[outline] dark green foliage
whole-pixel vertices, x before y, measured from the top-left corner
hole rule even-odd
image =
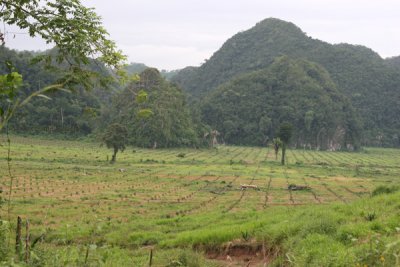
[[[129,65],[125,66],[125,68],[128,74],[132,75],[133,74],[138,74],[142,72],[143,71],[148,68],[145,64],[141,63],[130,63]]]
[[[271,65],[276,57],[286,55],[295,59],[302,58],[318,63],[326,69],[339,90],[347,96],[355,110],[360,116],[364,131],[363,135],[348,137],[361,140],[363,145],[390,146],[400,146],[400,117],[396,114],[400,114],[400,69],[396,59],[384,60],[375,52],[365,47],[344,44],[332,45],[309,37],[293,24],[277,19],[266,19],[247,31],[241,32],[229,39],[224,44],[208,61],[198,68],[191,67],[183,69],[173,80],[179,84],[194,97],[204,96],[213,91],[222,84],[231,80],[238,75],[265,68]],[[253,122],[245,125],[246,130],[254,130],[258,126]],[[319,80],[318,75],[311,70],[307,74],[314,79]],[[289,105],[283,109],[293,113],[293,108]],[[348,123],[347,128],[359,123],[354,121]]]
[[[95,126],[95,118],[100,112],[100,108],[101,104],[99,98],[95,95],[100,95],[98,89],[94,87],[93,91],[86,91],[78,87],[73,91],[58,90],[46,92],[46,97],[36,97],[15,112],[14,117],[11,121],[10,129],[16,132],[22,133],[39,134],[63,134],[71,136],[85,135],[91,132]],[[57,72],[52,72],[44,69],[42,64],[31,64],[36,53],[30,52],[17,52],[0,46],[0,61],[7,60],[13,63],[15,69],[18,69],[23,79],[23,83],[16,96],[20,98],[25,98],[34,91],[56,82],[58,76]],[[0,74],[4,74],[8,72],[4,65],[0,65]],[[93,65],[93,69],[97,68],[101,72],[106,72],[106,69]]]
[[[78,84],[87,89],[92,88],[96,82],[100,82],[103,86],[114,80],[115,76],[98,72],[89,67],[94,56],[96,56],[99,61],[112,68],[119,69],[121,62],[126,58],[116,48],[115,43],[108,39],[108,33],[102,26],[101,19],[92,8],[87,8],[79,1],[57,0],[53,1],[35,0],[26,1],[24,0],[2,0],[0,3],[0,16],[5,24],[14,25],[29,33],[29,37],[39,37],[48,43],[53,43],[56,48],[50,53],[46,53],[38,54],[34,61],[35,64],[39,63],[43,64],[46,68],[59,71],[59,78],[57,83],[63,86],[58,88],[73,87]]]
[[[4,124],[8,122],[14,112],[15,107],[11,104],[17,98],[19,90],[22,84],[22,77],[19,73],[15,71],[13,66],[10,61],[4,61],[8,71],[4,74],[0,75],[0,129]]]
[[[79,1],[57,0],[53,1],[35,0],[1,0],[0,5],[0,17],[5,25],[13,25],[29,33],[29,37],[39,37],[48,44],[53,43],[55,48],[45,53],[38,53],[31,59],[31,63],[39,68],[43,74],[49,70],[50,83],[45,82],[37,87],[30,86],[16,97],[14,88],[5,100],[4,97],[8,93],[3,91],[5,86],[2,86],[0,94],[0,130],[5,126],[15,113],[36,97],[49,98],[43,94],[53,91],[73,90],[81,88],[92,89],[97,83],[104,87],[126,77],[125,72],[120,70],[121,65],[125,58],[116,48],[115,43],[108,39],[108,33],[101,24],[100,17],[90,8],[84,7]],[[114,71],[102,72],[92,65],[94,56],[99,64],[108,67]],[[0,32],[0,40],[3,49],[6,42],[3,37],[5,33]],[[8,59],[12,65],[19,62]],[[18,74],[22,71],[17,68],[14,72]],[[8,80],[14,85],[15,81]]]
[[[128,74],[132,75],[133,74],[139,74],[149,67],[142,63],[130,63],[129,65],[125,66],[125,70],[126,70]],[[165,70],[161,70],[160,74],[163,77],[167,80],[171,80],[179,71],[180,70],[175,70],[169,71]]]
[[[293,126],[289,123],[285,122],[281,124],[277,136],[278,134],[278,136],[284,145],[288,145],[292,137],[293,133]]]
[[[0,220],[0,262],[4,261],[8,256],[10,253],[9,244],[8,246],[10,235],[10,226],[8,222],[6,221]],[[0,200],[1,202],[1,198]]]
[[[180,153],[177,155],[178,156],[176,157],[183,158],[187,155],[184,153]]]
[[[231,144],[262,145],[266,140],[278,135],[277,131],[283,122],[287,122],[293,125],[293,145],[297,147],[310,147],[324,149],[342,149],[348,146],[356,146],[360,132],[359,120],[349,102],[336,88],[329,75],[320,65],[303,60],[293,60],[287,57],[279,57],[268,68],[243,75],[223,85],[206,97],[202,106],[202,119],[213,128],[219,131],[227,143]]]
[[[116,154],[120,151],[124,151],[126,147],[128,139],[128,131],[126,127],[122,125],[117,123],[112,123],[114,124],[109,125],[104,134],[102,138],[103,142],[105,143],[108,148],[112,148],[114,152],[112,156],[111,163],[114,163],[116,159]]]
[[[372,221],[376,219],[377,217],[377,216],[375,212],[369,212],[363,217],[368,221]]]
[[[197,267],[204,266],[204,261],[199,255],[192,251],[187,250],[189,251],[184,251],[179,255],[178,259],[172,261],[165,266],[167,267]]]
[[[293,127],[290,123],[286,122],[285,122],[281,124],[279,130],[277,134],[282,143],[282,151],[281,164],[283,165],[285,164],[286,150],[287,146],[288,146],[293,134]]]
[[[393,57],[385,59],[385,63],[389,66],[393,68],[395,68],[399,70],[400,72],[400,56],[396,56],[398,57]]]
[[[388,194],[396,192],[400,190],[400,187],[398,186],[391,186],[381,185],[383,186],[379,186],[372,191],[372,196],[375,196],[383,194]]]
[[[141,147],[167,147],[197,145],[198,141],[193,123],[182,90],[165,80],[156,69],[147,69],[140,74],[140,79],[129,84],[116,98],[111,113],[105,115],[103,121],[116,121],[127,126],[129,134],[129,143]],[[142,95],[146,93],[146,100],[142,101]]]
[[[80,90],[76,93],[58,92],[47,94],[51,99],[38,98],[34,99],[23,108],[18,111],[12,121],[12,129],[17,132],[39,134],[63,134],[71,136],[87,135],[93,131],[96,116],[99,114],[100,106],[99,100],[91,93]]]

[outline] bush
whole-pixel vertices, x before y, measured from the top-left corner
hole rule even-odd
[[[190,251],[183,251],[176,260],[172,260],[167,266],[168,267],[177,267],[181,266],[190,267],[197,267],[204,266],[204,261],[202,257],[194,252]]]
[[[8,259],[9,251],[8,245],[9,233],[9,225],[7,221],[1,221],[0,219],[0,262],[6,261],[7,257]]]
[[[400,190],[400,187],[398,186],[389,186],[383,185],[375,188],[372,193],[372,196],[375,196],[383,194],[388,194],[396,192]]]
[[[330,236],[318,234],[310,234],[298,244],[294,250],[292,255],[296,255],[292,260],[295,266],[354,266],[355,257],[344,245],[336,241]]]

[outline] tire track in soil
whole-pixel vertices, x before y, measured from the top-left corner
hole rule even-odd
[[[213,193],[216,194],[216,195],[206,200],[199,202],[198,205],[196,205],[188,209],[182,210],[179,211],[174,214],[176,215],[180,215],[184,214],[187,215],[192,214],[194,210],[197,210],[201,208],[206,206],[215,200],[220,196],[221,196],[232,187],[232,184],[240,177],[238,176],[237,176],[226,185],[221,189]],[[211,184],[212,183],[217,181],[217,179],[216,179],[198,190],[195,192],[199,192],[207,188],[207,186]],[[219,179],[223,176],[221,176],[217,178]]]
[[[225,213],[230,211],[240,203],[244,197],[247,190],[246,189],[242,189],[241,188],[242,192],[239,198],[234,202],[224,211],[223,212]],[[252,185],[261,167],[261,162],[259,161],[257,165],[257,169],[255,171],[249,184],[250,185]],[[263,153],[262,152],[262,149],[261,148],[259,154]],[[267,158],[268,154],[268,152],[266,156]]]
[[[267,207],[269,200],[269,193],[271,186],[272,180],[272,176],[270,176],[268,181],[265,195],[265,200],[263,206],[265,208]]]
[[[342,188],[351,194],[357,196],[358,198],[362,198],[361,194],[363,193],[359,192],[356,192],[343,185],[341,185]],[[368,193],[370,192],[365,192]]]
[[[330,188],[328,186],[325,182],[322,181],[320,177],[316,178],[319,180],[321,184],[325,189],[331,193],[338,199],[343,202],[343,203],[348,204],[346,200],[341,196],[334,191]]]
[[[309,184],[305,178],[304,176],[303,178],[302,178],[305,184],[305,186],[309,187],[310,188],[309,190],[310,192],[313,196],[316,201],[320,204],[323,202],[320,199]]]
[[[284,167],[284,175],[286,179],[287,185],[287,189],[289,193],[289,199],[292,204],[295,204],[294,198],[293,197],[292,190],[290,190],[288,189],[290,184],[289,183],[289,178],[287,172],[286,167]]]
[[[224,212],[228,212],[230,211],[239,204],[245,195],[245,194],[247,190],[245,189],[241,189],[242,192],[239,198],[240,199],[238,199],[233,203],[232,204],[232,205],[228,207],[229,208],[224,211]],[[260,165],[259,165],[256,170],[249,184],[250,185],[252,185],[258,172],[260,168]]]

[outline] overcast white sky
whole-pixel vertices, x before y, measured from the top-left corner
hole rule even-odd
[[[239,31],[247,30],[263,19],[273,17],[293,22],[309,35],[315,38],[332,43],[347,43],[364,45],[371,48],[383,57],[387,57],[400,55],[400,0],[394,0],[130,0],[82,0],[86,6],[94,7],[99,15],[103,18],[104,25],[117,45],[128,57],[130,62],[138,62],[161,69],[169,70],[182,68],[189,65],[194,66],[200,65],[222,46],[225,41]],[[9,34],[6,40],[8,47],[23,50],[38,50],[46,48],[40,40],[33,40],[22,34],[13,35]],[[9,32],[16,30],[8,27]]]

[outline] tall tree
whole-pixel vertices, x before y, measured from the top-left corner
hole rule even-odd
[[[113,149],[113,153],[111,161],[113,164],[116,160],[116,156],[119,150],[120,151],[124,151],[126,147],[128,139],[128,131],[126,127],[118,123],[115,123],[110,125],[109,126],[106,130],[104,135],[103,136],[103,141],[106,145],[108,148],[112,148]]]
[[[111,109],[108,120],[104,118],[103,123],[117,122],[127,126],[129,134],[129,144],[142,147],[171,147],[196,145],[198,140],[186,101],[185,96],[180,88],[165,80],[156,69],[148,68],[139,75],[139,79],[134,81],[127,85],[121,93],[117,95]]]
[[[285,165],[286,155],[286,149],[289,143],[293,133],[293,126],[289,123],[282,123],[279,129],[278,135],[280,140],[281,140],[282,146],[282,153],[281,164],[284,165]]]

